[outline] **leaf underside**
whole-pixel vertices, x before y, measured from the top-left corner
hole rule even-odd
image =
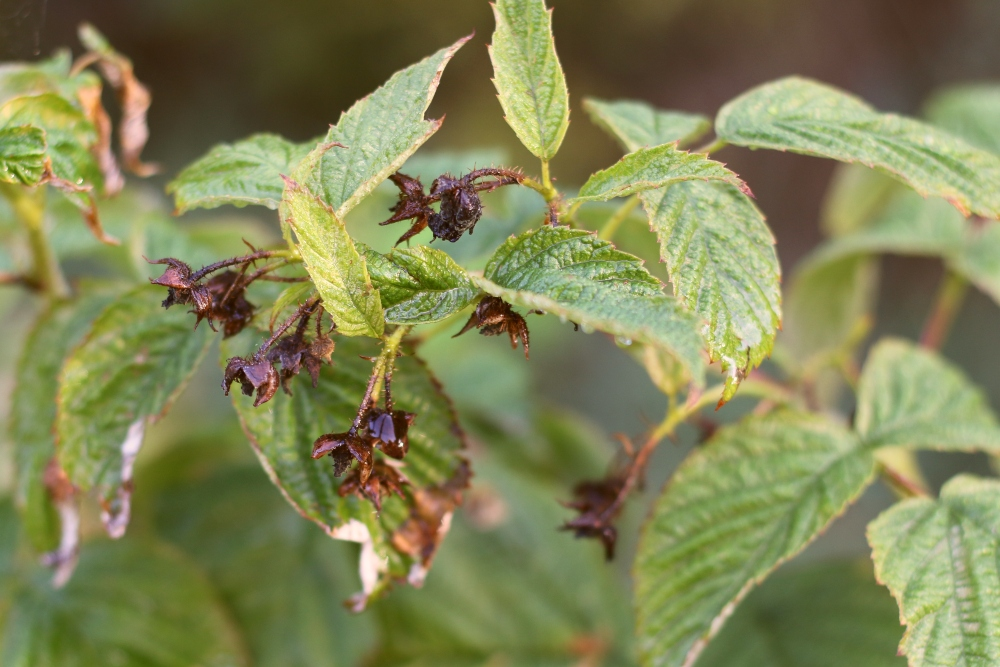
[[[657,109],[643,102],[628,100],[604,101],[592,98],[588,98],[583,101],[584,108],[590,116],[592,121],[618,140],[627,153],[646,147],[652,147],[670,143],[688,144],[704,136],[711,128],[711,121],[704,115]]]

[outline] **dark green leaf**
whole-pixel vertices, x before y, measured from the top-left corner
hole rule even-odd
[[[13,183],[30,186],[36,185],[43,178],[46,146],[45,133],[39,128],[28,125],[16,126],[8,126],[0,130],[0,182]]]
[[[167,192],[174,195],[177,213],[182,213],[197,208],[212,208],[227,204],[241,207],[250,204],[277,209],[281,199],[284,185],[280,175],[290,175],[316,143],[295,144],[273,134],[258,134],[233,144],[222,144],[215,147],[207,154],[183,170],[167,187]]]
[[[407,503],[395,496],[384,500],[381,515],[377,515],[370,503],[355,496],[340,497],[337,490],[342,480],[335,477],[330,461],[310,458],[314,441],[322,434],[348,431],[357,411],[373,366],[359,356],[377,354],[377,347],[362,338],[337,336],[333,367],[324,365],[317,389],[309,388],[305,381],[293,385],[293,397],[278,393],[265,408],[254,409],[251,402],[233,392],[235,406],[245,430],[267,473],[301,515],[315,522],[334,538],[363,542],[361,566],[365,597],[384,589],[394,578],[412,577],[418,582],[419,562],[397,552],[391,546],[392,535],[408,517]],[[410,449],[400,470],[411,483],[410,491],[426,491],[460,481],[465,465],[460,453],[465,445],[449,401],[422,362],[411,355],[398,358],[391,391],[397,408],[418,414],[409,432]],[[225,357],[246,353],[252,341],[246,332],[224,344]]]
[[[26,340],[18,365],[16,390],[12,394],[10,436],[14,446],[17,475],[16,499],[26,534],[37,551],[43,552],[55,549],[59,535],[59,520],[43,479],[46,467],[56,454],[54,431],[59,372],[67,355],[89,329],[91,322],[113,297],[109,293],[84,297],[74,302],[59,302],[50,304],[37,320]]]
[[[395,249],[385,256],[365,246],[358,248],[365,258],[372,282],[380,294],[386,322],[397,324],[415,324],[435,322],[445,319],[470,305],[480,293],[464,269],[442,251],[421,245],[411,249]]]
[[[806,79],[790,77],[751,90],[723,107],[716,120],[716,132],[721,139],[737,145],[790,151],[848,162],[858,162],[895,177],[925,196],[938,196],[948,200],[964,213],[973,213],[994,218],[1000,217],[1000,157],[974,147],[948,133],[921,122],[892,114],[879,113],[863,101],[834,88]]]
[[[898,503],[869,525],[868,534],[878,579],[887,586],[899,605],[901,619],[909,626],[899,647],[913,667],[959,665],[963,667],[986,667],[1000,663],[1000,598],[996,595],[1000,582],[1000,570],[996,555],[1000,547],[997,536],[1000,525],[1000,485],[995,481],[960,475],[944,485],[939,499],[915,498]]]
[[[130,541],[90,543],[84,550],[75,576],[65,587],[55,590],[39,572],[16,593],[0,641],[0,663],[6,666],[57,667],[93,667],[101,664],[122,667],[236,667],[247,664],[236,632],[216,601],[215,593],[197,569],[170,549]]]
[[[742,377],[770,354],[781,319],[780,267],[774,248],[774,239],[761,213],[749,198],[730,185],[692,181],[671,186],[660,192],[645,192],[640,197],[649,217],[651,227],[659,239],[662,260],[666,263],[677,300],[709,324],[703,332],[712,361],[721,360],[723,370],[729,372],[724,400],[732,397]]]
[[[56,430],[60,463],[74,484],[84,490],[97,488],[104,510],[102,517],[110,535],[117,537],[124,533],[129,517],[132,469],[147,427],[163,415],[183,388],[206,351],[210,340],[208,326],[192,331],[194,318],[181,307],[168,310],[161,308],[162,289],[144,285],[122,296],[98,316],[84,342],[69,355],[60,377]]]
[[[458,50],[471,37],[466,37],[392,76],[382,87],[355,103],[329,131],[322,141],[291,176],[322,198],[335,212],[340,219],[379,184],[400,167],[441,125],[442,120],[424,120],[424,114],[436,91],[445,67]],[[343,147],[329,147],[334,142],[341,143]]]
[[[507,121],[523,145],[534,155],[544,161],[551,160],[559,149],[569,124],[569,99],[565,78],[555,50],[551,24],[551,10],[546,9],[544,0],[498,0],[493,6],[496,25],[489,51],[494,70],[494,83]]]
[[[963,138],[973,145],[1000,155],[1000,86],[988,84],[958,86],[944,90],[931,98],[927,105],[925,114],[929,121]]]
[[[635,566],[639,648],[644,664],[660,666],[690,665],[743,597],[781,563],[798,553],[856,498],[874,477],[875,460],[849,431],[820,416],[783,412],[749,419],[721,430],[715,437],[688,457],[672,478],[644,528]]]
[[[750,194],[748,187],[737,175],[725,168],[723,164],[712,160],[702,154],[680,151],[674,143],[648,148],[642,148],[628,154],[613,166],[593,174],[581,188],[578,195],[570,202],[602,201],[668,186],[682,181],[699,180],[721,181],[736,186],[746,194]]]
[[[697,662],[697,667],[840,667],[850,665],[869,667],[905,667],[906,661],[895,654],[900,631],[897,611],[890,595],[874,581],[870,562],[835,562],[777,573],[749,595]]]
[[[628,153],[642,148],[677,142],[686,145],[704,136],[711,128],[711,120],[700,114],[661,110],[639,101],[621,100],[610,102],[587,97],[582,103],[593,122],[617,139]]]
[[[298,240],[297,246],[316,288],[323,300],[324,308],[333,318],[341,334],[381,337],[384,329],[384,316],[378,291],[373,287],[364,258],[358,252],[344,225],[334,211],[309,190],[293,181],[287,180],[281,211],[282,220],[294,230]]]
[[[472,278],[486,292],[522,307],[541,310],[584,326],[613,334],[627,340],[652,344],[676,356],[685,366],[692,381],[699,384],[703,381],[704,363],[700,352],[702,345],[695,320],[681,309],[675,300],[662,294],[662,285],[643,268],[641,261],[586,231],[546,226],[513,237],[497,250],[485,269],[484,278]]]
[[[863,369],[858,389],[856,429],[869,447],[904,446],[938,449],[967,449],[981,448],[993,451],[1000,449],[1000,429],[983,392],[972,384],[961,371],[934,353],[903,340],[889,339],[882,341],[871,351]]]

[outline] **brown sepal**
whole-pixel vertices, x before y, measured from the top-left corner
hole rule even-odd
[[[514,311],[510,305],[498,297],[486,296],[481,300],[465,325],[454,337],[460,336],[472,328],[479,328],[482,335],[493,336],[508,333],[512,347],[515,350],[519,341],[523,343],[525,358],[529,358],[529,334],[527,324],[524,317]]]

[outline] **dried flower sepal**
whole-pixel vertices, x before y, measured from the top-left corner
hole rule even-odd
[[[465,325],[454,337],[461,335],[473,328],[479,328],[481,335],[494,336],[508,333],[512,347],[515,350],[519,341],[523,343],[525,358],[529,358],[529,334],[527,324],[524,317],[514,311],[510,305],[498,297],[486,296],[481,300]]]

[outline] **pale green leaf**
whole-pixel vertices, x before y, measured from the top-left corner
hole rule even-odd
[[[59,535],[59,520],[43,479],[45,468],[56,455],[54,432],[59,372],[67,355],[88,330],[92,321],[111,299],[111,293],[84,296],[75,302],[53,302],[40,315],[26,339],[17,368],[16,389],[12,394],[10,436],[14,449],[17,478],[15,497],[25,531],[37,552],[45,552],[56,548]]]
[[[446,253],[426,246],[419,246],[409,249],[395,249],[385,256],[365,246],[358,246],[366,261],[373,285],[378,289],[385,312],[386,322],[396,324],[417,324],[441,321],[470,305],[481,292],[469,277],[465,270]]]
[[[384,327],[384,317],[378,292],[372,285],[364,259],[358,252],[344,225],[334,211],[305,187],[291,180],[286,180],[281,212],[282,220],[294,230],[298,240],[297,246],[323,302],[324,309],[332,316],[341,334],[381,337]]]
[[[749,188],[737,175],[725,168],[723,164],[710,159],[703,154],[680,151],[674,143],[648,148],[642,148],[628,154],[613,166],[593,174],[581,188],[577,196],[570,202],[606,201],[613,198],[626,196],[648,190],[661,188],[683,181],[695,180],[718,181],[736,186],[746,194],[750,194]]]
[[[623,252],[589,232],[561,227],[544,226],[511,238],[498,249],[486,267],[483,278],[472,278],[483,291],[521,307],[541,310],[580,325],[609,333],[630,341],[652,344],[676,356],[686,367],[693,381],[699,384],[703,381],[704,361],[701,355],[702,341],[697,331],[698,325],[694,318],[682,310],[674,299],[663,295],[660,283],[647,272],[638,258]]]
[[[699,667],[905,667],[906,661],[895,654],[900,632],[897,608],[890,595],[874,580],[870,561],[860,562],[835,562],[778,572],[748,596],[695,664]]]
[[[45,132],[39,128],[28,125],[8,126],[0,130],[0,182],[31,186],[35,185],[43,178],[46,147]]]
[[[711,128],[711,120],[702,115],[684,112],[661,110],[643,102],[630,100],[604,101],[587,97],[582,104],[593,122],[605,130],[619,142],[628,153],[644,147],[651,147],[677,142],[682,145],[688,144],[704,136]]]
[[[34,96],[49,93],[57,94],[79,107],[78,90],[85,88],[101,88],[101,81],[96,72],[86,69],[74,72],[72,55],[68,49],[60,49],[51,58],[34,62],[11,62],[0,64],[0,106],[16,97]]]
[[[908,656],[910,667],[989,667],[1000,663],[1000,571],[997,556],[1000,546],[1000,485],[997,481],[959,475],[942,488],[940,499],[914,498],[898,503],[869,525],[868,538],[873,550],[877,578],[888,587],[899,605],[901,618],[908,627],[900,645],[901,652]]]
[[[983,392],[971,383],[961,371],[935,353],[900,339],[888,339],[882,341],[871,351],[863,369],[858,389],[856,429],[869,447],[904,446],[938,449],[1000,449],[1000,429]]]
[[[454,44],[395,74],[379,89],[355,103],[350,109],[342,114],[338,122],[291,176],[321,197],[342,218],[378,185],[399,168],[441,125],[442,120],[425,120],[424,115],[438,87],[443,70],[460,47],[472,37],[461,38]],[[341,143],[343,147],[329,147],[334,142]]]
[[[955,254],[947,259],[949,267],[957,273],[967,278],[981,290],[990,296],[995,302],[1000,303],[1000,223],[993,221],[983,221],[980,225],[965,228],[965,243],[960,253]]]
[[[523,145],[534,155],[544,161],[551,160],[559,149],[569,124],[569,97],[564,74],[556,53],[551,24],[551,10],[547,10],[544,0],[498,0],[493,5],[496,26],[489,50],[494,70],[494,83],[507,121]]]
[[[946,199],[962,211],[994,218],[1000,217],[1000,157],[974,147],[959,138],[928,124],[892,114],[879,113],[863,101],[839,90],[807,79],[789,77],[754,89],[725,105],[716,118],[716,133],[722,139],[737,145],[790,151],[848,162],[858,162],[895,177],[925,196],[937,196]]]
[[[7,667],[194,667],[239,667],[247,664],[239,638],[213,590],[197,568],[172,550],[131,540],[120,542],[101,542],[85,545],[74,578],[64,587],[56,590],[37,572],[15,593],[0,641],[0,663]]]
[[[145,429],[163,415],[183,389],[206,351],[210,341],[208,327],[202,326],[193,331],[193,318],[183,307],[167,309],[161,307],[162,290],[152,286],[142,286],[120,297],[98,316],[83,343],[70,354],[60,376],[56,430],[60,463],[74,484],[84,490],[96,488],[105,510],[103,517],[108,533],[117,537],[124,533],[129,517],[132,469],[143,440]]]
[[[384,498],[381,514],[377,515],[371,503],[352,494],[342,498],[337,491],[344,478],[336,478],[329,459],[314,460],[310,457],[315,439],[324,434],[346,432],[355,418],[373,365],[359,355],[371,356],[379,351],[373,342],[361,338],[337,336],[332,366],[323,366],[316,389],[308,385],[308,378],[292,385],[293,396],[279,392],[265,407],[254,409],[251,401],[233,391],[233,403],[260,462],[285,497],[302,516],[318,524],[332,537],[357,541],[368,539],[368,546],[363,546],[361,567],[365,598],[384,590],[394,578],[404,579],[421,569],[419,562],[396,551],[391,545],[392,535],[408,517],[408,502],[396,496]],[[410,447],[399,471],[410,481],[410,492],[428,492],[452,484],[460,484],[466,464],[462,456],[464,437],[458,426],[450,402],[423,363],[413,355],[397,358],[392,383],[392,394],[396,408],[417,414],[408,434]],[[224,356],[243,355],[255,342],[246,332],[223,343]]]
[[[640,197],[660,244],[661,259],[665,261],[677,300],[708,323],[703,332],[712,361],[721,360],[723,370],[728,372],[727,399],[748,371],[757,366],[770,354],[781,319],[780,267],[774,248],[774,239],[762,215],[752,201],[734,187],[716,183],[692,181],[673,185],[664,190],[641,193]]]
[[[855,436],[836,424],[818,416],[786,412],[750,418],[721,430],[715,437],[688,457],[671,479],[644,528],[635,565],[639,651],[645,665],[678,666],[691,664],[742,598],[778,565],[798,553],[861,493],[872,479],[876,467],[872,455],[861,447]]]
[[[857,164],[839,164],[835,170],[830,185],[824,198],[820,218],[820,225],[825,234],[832,237],[838,237],[861,229],[882,212],[887,203],[902,187],[897,181],[876,171]]]
[[[993,84],[973,84],[953,87],[940,92],[933,96],[926,106],[925,114],[929,121],[963,138],[971,144],[1000,155],[1000,86]]]
[[[215,147],[207,154],[183,170],[167,187],[167,192],[174,195],[177,213],[182,213],[197,208],[212,208],[231,203],[239,207],[251,204],[277,209],[282,196],[283,186],[281,175],[290,175],[296,167],[314,147],[316,143],[295,144],[275,134],[258,134],[233,144],[222,144]]]

